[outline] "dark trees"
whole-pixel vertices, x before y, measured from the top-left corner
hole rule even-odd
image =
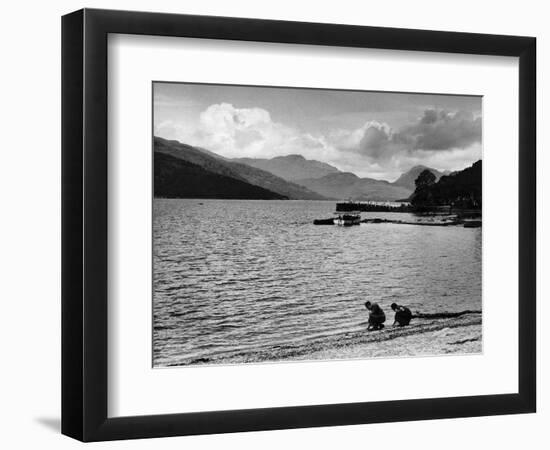
[[[481,209],[482,205],[482,163],[480,159],[470,167],[458,172],[446,176],[442,176],[437,183],[434,182],[436,177],[427,170],[421,173],[415,182],[416,189],[411,198],[411,202],[415,208],[424,209],[436,206],[450,206],[455,208],[470,209]]]

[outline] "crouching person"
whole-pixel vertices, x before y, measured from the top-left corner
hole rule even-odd
[[[368,326],[367,331],[375,330],[379,330],[384,328],[384,323],[386,319],[385,313],[383,311],[377,303],[372,303],[368,300],[365,304],[366,309],[369,311],[369,315]]]
[[[411,310],[407,307],[399,305],[395,303],[392,303],[391,307],[395,314],[393,326],[399,325],[400,327],[409,325],[412,318],[412,314]]]

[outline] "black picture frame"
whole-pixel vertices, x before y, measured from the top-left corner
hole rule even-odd
[[[232,432],[479,416],[536,412],[536,78],[536,38],[528,37],[447,32],[249,19],[84,9],[62,17],[62,433],[83,441],[91,441]],[[109,418],[107,414],[108,385],[107,330],[107,192],[107,37],[109,33],[200,38],[436,52],[512,56],[519,57],[519,282],[518,300],[519,360],[518,393],[445,398],[271,408]]]

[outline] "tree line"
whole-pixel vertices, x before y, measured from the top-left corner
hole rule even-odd
[[[450,206],[451,208],[466,209],[481,209],[482,205],[482,161],[479,160],[471,166],[463,170],[441,177],[437,182],[435,176],[431,171],[427,169],[420,173],[415,182],[415,190],[410,199],[411,203],[415,209],[428,209],[443,206]]]

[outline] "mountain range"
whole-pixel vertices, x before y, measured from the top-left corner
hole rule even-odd
[[[422,166],[416,166],[404,173],[394,182],[369,178],[362,178],[350,172],[343,172],[331,165],[318,161],[305,159],[302,155],[281,156],[269,159],[251,158],[241,158],[229,159],[203,148],[191,146],[177,141],[154,137],[155,171],[155,196],[174,198],[226,198],[332,200],[350,199],[360,201],[391,201],[407,198],[415,191],[414,181],[423,170],[429,169],[438,179],[446,173]]]
[[[287,181],[268,172],[237,162],[218,157],[214,153],[176,141],[154,137],[154,153],[171,156],[172,158],[158,158],[159,167],[155,166],[155,177],[158,170],[162,170],[163,176],[162,186],[166,187],[171,186],[168,190],[159,191],[155,180],[155,196],[165,197],[186,198],[193,196],[200,198],[206,198],[202,195],[199,175],[214,174],[225,178],[217,180],[218,189],[211,192],[212,198],[248,198],[246,192],[255,192],[254,188],[259,187],[269,192],[272,198],[319,200],[325,199],[325,197],[302,186]],[[226,184],[234,195],[239,192],[238,196],[225,197],[224,187]],[[194,184],[192,188],[187,189],[176,187],[180,184],[189,183],[192,180]],[[240,181],[240,190],[234,189],[232,180]],[[184,167],[176,161],[182,161],[187,163]],[[250,187],[245,189],[247,183]],[[252,198],[257,198],[255,193]],[[188,192],[184,195],[179,193]]]
[[[361,178],[352,173],[346,172],[337,172],[319,178],[298,180],[297,183],[302,185],[329,198],[338,199],[348,199],[360,201],[394,201],[398,199],[408,198],[413,191],[405,187],[395,185],[387,181],[368,178]]]
[[[296,182],[297,180],[319,178],[331,174],[340,172],[338,169],[326,163],[313,160],[307,160],[302,155],[294,155],[280,156],[269,159],[240,158],[232,160],[269,172],[286,180]]]

